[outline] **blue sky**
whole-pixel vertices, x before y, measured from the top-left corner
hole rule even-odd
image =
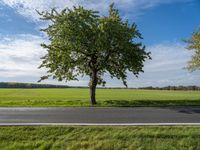
[[[154,86],[183,85],[196,85],[200,86],[200,71],[196,71],[191,73],[183,69],[186,65],[192,54],[192,52],[185,50],[186,44],[181,40],[190,38],[192,32],[196,30],[200,25],[200,0],[122,0],[101,0],[97,1],[93,0],[42,0],[38,1],[30,0],[0,0],[0,72],[0,81],[7,82],[31,82],[36,83],[40,76],[45,74],[46,69],[39,70],[37,68],[41,62],[40,57],[45,54],[45,50],[40,47],[40,43],[46,42],[44,35],[38,30],[45,25],[38,19],[38,15],[35,10],[49,10],[54,7],[60,10],[65,6],[70,7],[74,5],[82,5],[90,9],[100,10],[101,14],[106,14],[110,3],[114,2],[123,18],[136,23],[144,38],[142,41],[146,46],[146,51],[150,51],[152,54],[152,60],[146,62],[144,69],[145,72],[140,74],[139,78],[134,77],[131,73],[128,73],[128,85],[131,87]],[[80,78],[79,82],[73,81],[66,83],[60,83],[54,80],[50,80],[44,81],[44,83],[78,85],[88,85],[88,77]],[[123,86],[121,82],[115,79],[113,80],[109,78],[109,75],[104,75],[108,86]]]

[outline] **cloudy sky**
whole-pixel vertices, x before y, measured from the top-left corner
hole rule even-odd
[[[183,69],[186,65],[192,53],[185,49],[186,46],[182,39],[188,39],[193,31],[197,29],[200,24],[200,17],[199,13],[200,7],[200,0],[98,0],[42,0],[0,0],[0,82],[29,82],[36,83],[40,76],[44,75],[46,70],[39,70],[37,68],[41,62],[40,57],[45,54],[45,50],[40,47],[40,43],[45,42],[45,36],[38,30],[45,24],[39,20],[39,18],[35,10],[49,10],[54,7],[60,10],[66,7],[71,7],[74,5],[82,5],[90,9],[99,10],[101,13],[106,15],[109,4],[114,2],[116,7],[118,8],[122,17],[136,23],[144,38],[143,42],[146,46],[146,50],[151,52],[152,60],[146,62],[144,69],[145,72],[140,74],[139,79],[130,74],[128,76],[128,83],[129,87],[157,86],[180,85],[196,85],[200,86],[200,71],[190,73],[186,70]],[[52,80],[43,81],[43,83],[77,85],[83,86],[88,84],[88,77],[83,77],[78,81],[73,81],[66,83],[62,83]],[[105,75],[108,87],[119,86],[123,86],[120,80],[110,80],[109,75]]]

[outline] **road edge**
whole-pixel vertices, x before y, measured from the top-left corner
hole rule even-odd
[[[200,123],[0,123],[0,126],[200,126]]]

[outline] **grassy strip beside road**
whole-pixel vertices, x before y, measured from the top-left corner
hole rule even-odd
[[[121,89],[97,89],[97,98],[98,106],[163,106],[186,105],[193,105],[200,106],[200,91],[169,91],[143,90]],[[89,99],[89,89],[68,88],[70,89],[0,89],[0,106],[32,106],[36,107],[65,106],[90,106]]]
[[[178,126],[179,127],[173,126],[174,127],[167,126],[133,127],[100,127],[95,127],[81,126],[73,127],[67,126],[63,127],[49,126],[38,126],[34,127],[30,126],[28,127],[0,127],[0,148],[6,150],[24,150],[28,149],[30,150],[34,149],[47,150],[51,149],[56,150],[75,150],[79,149],[86,150],[93,149],[91,150],[107,149],[112,150],[131,149],[150,150],[163,149],[161,150],[167,149],[194,150],[200,149],[200,127]]]

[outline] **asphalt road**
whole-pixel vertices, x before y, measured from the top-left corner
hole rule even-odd
[[[200,108],[196,107],[197,108],[187,107],[188,108],[180,107],[164,107],[160,108],[156,107],[141,107],[127,108],[129,107],[123,108],[104,108],[90,107],[68,108],[15,108],[0,108],[0,125],[30,125],[57,124],[75,124],[79,125],[84,124],[82,125],[93,124],[116,124],[114,125],[121,124],[121,125],[128,124],[185,124],[192,123],[196,124],[200,124]]]

